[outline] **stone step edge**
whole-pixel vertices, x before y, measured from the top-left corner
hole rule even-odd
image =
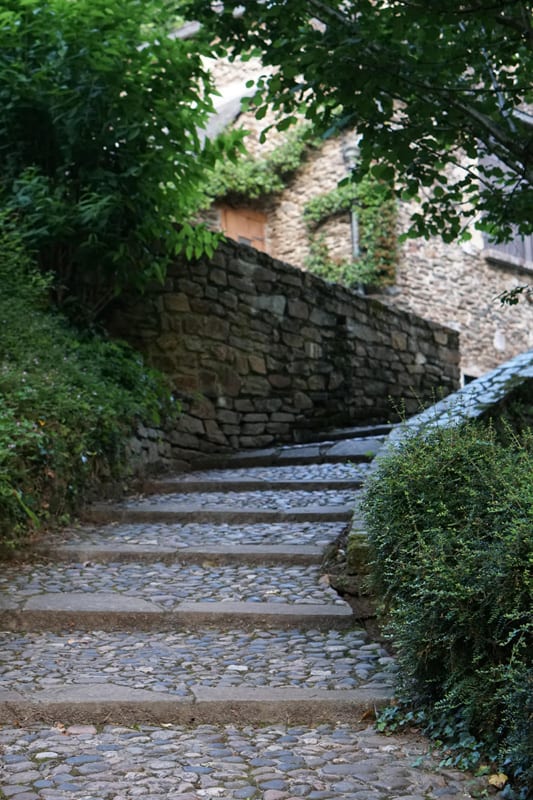
[[[322,454],[311,453],[291,454],[281,456],[276,453],[272,455],[248,455],[244,454],[232,455],[199,456],[192,461],[192,470],[251,468],[256,467],[303,466],[311,464],[370,463],[377,453],[377,449],[375,452],[362,453],[330,454],[326,453]]]
[[[330,464],[351,462],[356,463],[363,463],[370,462],[382,448],[385,442],[386,436],[371,436],[365,438],[303,444],[272,446],[256,450],[248,450],[228,453],[208,454],[200,454],[192,460],[192,471],[208,468],[221,468],[229,469],[237,467],[269,466],[273,467],[311,464]]]
[[[38,722],[80,724],[133,724],[142,722],[188,724],[223,724],[237,721],[241,724],[311,723],[359,722],[375,718],[377,711],[390,703],[393,694],[390,689],[319,690],[296,688],[253,688],[192,686],[192,697],[185,697],[110,684],[91,684],[56,688],[23,695],[13,691],[0,691],[0,723],[25,725]]]
[[[273,491],[340,491],[352,489],[356,491],[362,488],[364,483],[362,479],[288,480],[265,479],[261,480],[234,478],[221,479],[217,477],[194,480],[183,480],[183,476],[178,476],[171,478],[147,479],[142,482],[140,493],[148,495],[158,494],[177,493],[185,495],[206,492],[228,493],[232,492]]]
[[[297,443],[302,444],[308,444],[317,443],[374,437],[387,436],[397,425],[393,423],[378,423],[360,426],[352,426],[322,431],[316,431],[303,434],[297,431],[295,433]]]
[[[110,593],[55,593],[31,596],[19,607],[14,600],[3,600],[0,610],[0,629],[16,631],[61,631],[67,629],[112,631],[117,630],[167,631],[200,626],[214,626],[218,628],[238,625],[250,627],[264,627],[285,629],[295,627],[340,629],[353,626],[355,621],[349,604],[298,604],[230,601],[226,602],[182,602],[171,610],[164,610],[154,604],[135,597]]]
[[[229,546],[225,545],[179,548],[137,545],[121,545],[117,544],[103,545],[63,544],[41,546],[33,550],[37,555],[59,561],[95,562],[99,563],[122,562],[162,563],[171,564],[176,562],[195,563],[207,562],[219,565],[239,563],[247,563],[251,565],[311,565],[321,563],[324,551],[323,547],[307,545],[241,545]]]
[[[126,522],[134,523],[159,522],[238,523],[315,522],[342,522],[350,520],[356,509],[356,499],[354,505],[342,506],[322,506],[296,507],[287,511],[262,509],[253,510],[247,509],[235,509],[228,507],[216,507],[174,506],[162,503],[149,509],[125,508],[120,505],[105,503],[97,503],[83,510],[82,522],[102,524],[113,522],[121,523]]]

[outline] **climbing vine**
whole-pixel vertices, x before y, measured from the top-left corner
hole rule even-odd
[[[206,189],[206,194],[210,201],[223,198],[232,201],[239,201],[253,199],[263,199],[283,191],[290,179],[303,163],[310,150],[318,146],[318,142],[312,135],[310,126],[302,125],[289,133],[285,141],[266,156],[259,158],[246,151],[234,161],[227,159],[217,161]]]
[[[395,202],[386,197],[382,185],[374,179],[367,178],[356,184],[346,180],[333,191],[314,197],[305,205],[303,215],[308,237],[309,255],[304,263],[307,269],[327,279],[352,287],[360,284],[379,286],[389,285],[394,282],[397,254]],[[292,130],[282,144],[264,157],[257,157],[245,151],[234,160],[220,160],[216,164],[206,189],[206,205],[210,205],[216,198],[235,203],[263,199],[282,192],[312,150],[321,146],[310,126],[306,124]],[[360,255],[356,260],[333,258],[326,243],[326,237],[322,229],[327,220],[342,214],[348,214],[353,208],[356,212],[359,226],[359,243]]]
[[[331,192],[318,196],[307,203],[304,209],[304,215],[309,241],[309,255],[304,264],[309,270],[329,280],[333,280],[351,287],[361,284],[383,286],[390,285],[394,282],[397,259],[396,216],[395,202],[385,197],[380,184],[370,179],[365,179],[358,183],[345,182]],[[356,259],[336,259],[331,256],[324,233],[319,230],[329,219],[352,210],[356,213],[358,222],[360,256]]]

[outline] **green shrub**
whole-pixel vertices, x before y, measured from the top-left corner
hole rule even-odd
[[[37,272],[14,231],[0,218],[0,442],[0,547],[16,547],[28,528],[42,520],[59,518],[76,509],[92,485],[103,478],[117,479],[125,475],[124,444],[139,420],[156,423],[173,412],[173,402],[160,376],[145,367],[139,354],[123,343],[109,341],[93,333],[77,331],[59,314],[48,309],[47,279]]]
[[[530,743],[532,670],[530,658],[533,545],[533,437],[509,437],[504,447],[491,426],[479,423],[430,431],[407,438],[397,451],[383,459],[368,486],[364,506],[373,558],[373,581],[382,603],[401,669],[400,695],[408,700],[412,714],[422,714],[430,733],[452,745],[452,762],[459,764],[478,759],[495,756],[518,781],[527,783],[527,769],[531,761]]]
[[[236,136],[221,136],[214,143],[198,134],[214,109],[210,97],[211,81],[203,58],[212,52],[204,36],[185,39],[174,36],[180,4],[167,0],[46,0],[3,0],[0,15],[0,205],[9,210],[29,246],[35,249],[40,269],[53,273],[57,301],[75,303],[76,315],[95,320],[105,306],[124,288],[143,289],[152,279],[162,280],[168,263],[179,249],[198,256],[213,249],[217,239],[203,228],[184,225],[196,212],[206,171],[233,149]]]

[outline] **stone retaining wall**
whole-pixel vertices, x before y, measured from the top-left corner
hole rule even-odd
[[[109,323],[112,333],[122,336],[147,355],[149,362],[168,374],[184,411],[173,432],[144,431],[144,460],[190,458],[199,453],[269,446],[272,442],[303,441],[315,430],[392,419],[400,406],[411,414],[458,387],[458,333],[322,280],[252,249],[229,241],[219,247],[212,259],[191,263],[180,261],[170,269],[165,286],[155,287],[141,302],[117,309]]]

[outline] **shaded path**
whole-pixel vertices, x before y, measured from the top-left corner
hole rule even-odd
[[[469,797],[467,776],[438,768],[431,758],[415,769],[412,761],[425,753],[428,744],[413,737],[382,737],[370,725],[376,708],[389,702],[395,666],[387,652],[354,622],[351,609],[333,590],[319,570],[323,549],[336,538],[354,512],[371,456],[380,448],[384,433],[353,438],[354,430],[332,441],[242,454],[198,472],[147,484],[147,495],[93,507],[86,527],[63,532],[34,563],[5,565],[0,580],[1,657],[0,662],[0,746],[4,752],[0,796],[26,800],[101,800],[223,797],[273,800],[345,798],[364,799]]]

